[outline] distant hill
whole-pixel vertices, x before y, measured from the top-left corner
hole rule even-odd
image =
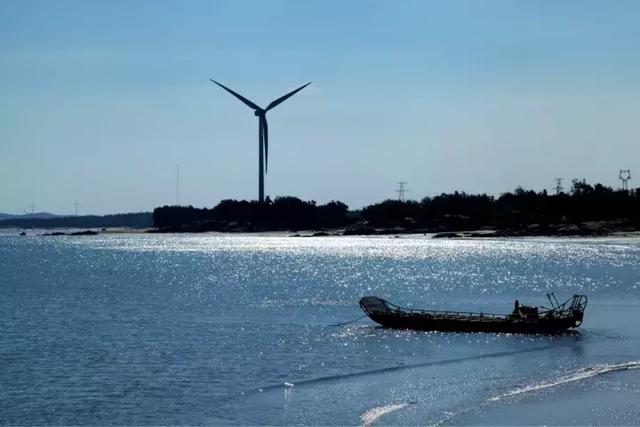
[[[0,213],[0,220],[9,219],[45,219],[58,217],[58,215],[53,214],[46,212],[38,212],[36,213],[18,214],[14,214]]]
[[[77,216],[58,216],[44,213],[45,217],[25,217],[24,215],[12,216],[8,218],[0,219],[0,228],[101,228],[118,227],[145,228],[154,226],[151,212],[143,212],[141,213],[129,213],[99,216],[95,215]]]

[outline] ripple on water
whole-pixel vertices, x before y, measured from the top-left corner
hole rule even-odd
[[[480,396],[486,400],[489,386],[511,391],[515,382],[542,385],[546,380],[531,372],[570,371],[594,354],[632,355],[634,347],[625,340],[610,340],[594,334],[583,337],[525,337],[502,334],[452,334],[381,330],[369,321],[334,327],[362,315],[357,303],[363,295],[377,295],[406,306],[496,312],[510,311],[514,299],[544,305],[544,292],[552,290],[560,296],[584,292],[596,303],[587,309],[588,327],[613,337],[634,332],[617,330],[621,324],[636,325],[640,266],[640,247],[629,242],[572,239],[470,240],[441,241],[424,238],[301,238],[201,235],[102,235],[93,237],[34,238],[0,237],[0,303],[4,314],[0,318],[0,384],[0,422],[7,424],[206,424],[213,418],[231,423],[318,424],[328,420],[335,424],[358,423],[361,413],[387,420],[414,414],[425,399],[430,413],[460,408]],[[389,412],[384,407],[415,401],[419,403]],[[618,305],[608,311],[607,304],[616,299],[630,306]],[[249,398],[245,393],[261,388],[265,391]],[[283,390],[284,382],[296,385]],[[243,418],[254,411],[257,418]]]

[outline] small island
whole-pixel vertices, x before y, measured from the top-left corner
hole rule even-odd
[[[434,197],[426,197],[419,201],[386,200],[357,210],[350,210],[344,202],[336,201],[318,205],[315,201],[305,201],[295,197],[276,197],[273,201],[267,197],[265,201],[224,200],[211,209],[188,206],[165,206],[156,208],[153,213],[153,232],[253,232],[284,231],[315,236],[435,233],[435,237],[577,236],[601,236],[616,233],[630,233],[640,230],[640,190],[617,190],[601,184],[592,185],[582,180],[574,180],[569,192],[550,195],[545,191],[537,192],[520,188],[496,197],[485,194],[468,194],[464,192],[444,193]]]
[[[497,197],[485,194],[470,194],[463,192],[445,193],[420,200],[387,200],[353,210],[340,200],[321,204],[290,196],[266,197],[264,202],[226,199],[211,208],[172,205],[155,208],[153,213],[147,212],[109,215],[63,216],[0,219],[0,228],[37,229],[57,230],[45,235],[93,235],[104,232],[198,233],[205,232],[244,233],[278,232],[294,236],[327,236],[429,234],[434,238],[474,238],[528,236],[601,236],[640,233],[640,189],[620,190],[600,184],[591,185],[583,180],[574,180],[570,191],[551,194],[518,188]]]

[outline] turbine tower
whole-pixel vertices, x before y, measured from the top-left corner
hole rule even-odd
[[[268,168],[268,126],[266,118],[266,113],[310,84],[309,82],[273,101],[265,108],[263,108],[218,82],[210,78],[210,81],[221,87],[246,105],[254,110],[254,115],[258,117],[259,121],[259,201],[264,203],[264,175]]]

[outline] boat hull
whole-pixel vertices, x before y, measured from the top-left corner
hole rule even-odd
[[[507,320],[501,321],[473,321],[449,319],[431,319],[418,315],[399,315],[392,314],[388,315],[369,315],[371,319],[382,326],[394,329],[405,329],[425,331],[464,332],[520,333],[521,334],[557,334],[567,332],[570,328],[574,327],[574,322],[567,320],[550,321],[520,322],[511,322]]]
[[[570,309],[565,311],[548,312],[542,316],[531,317],[516,315],[501,315],[477,313],[466,313],[404,309],[377,297],[365,297],[360,300],[360,305],[368,316],[375,322],[387,328],[427,331],[460,332],[484,332],[530,334],[558,334],[565,333],[581,324],[586,298],[584,304],[580,305],[580,309]]]

